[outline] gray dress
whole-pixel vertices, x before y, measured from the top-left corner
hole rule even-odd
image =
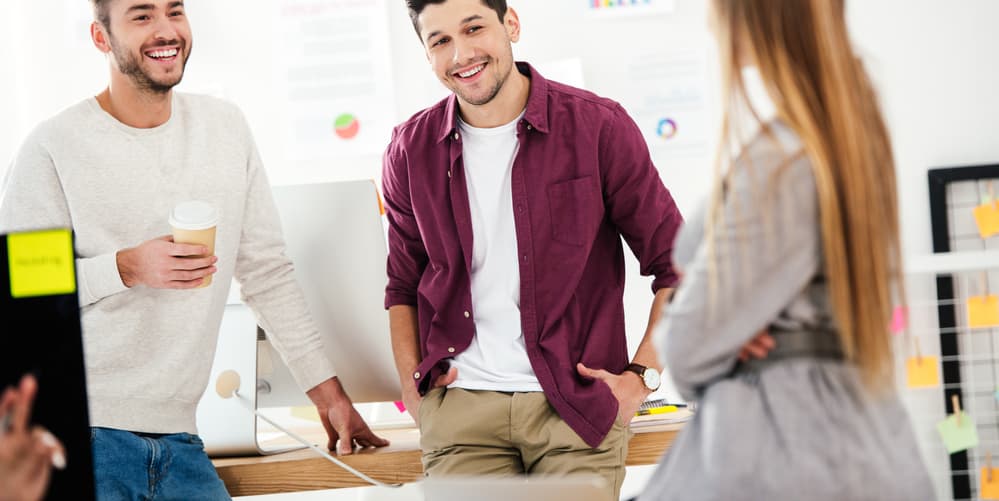
[[[726,186],[723,227],[715,237],[715,250],[709,250],[704,237],[704,208],[686,221],[673,252],[684,278],[656,333],[656,343],[680,395],[698,403],[694,419],[685,426],[653,475],[640,500],[930,500],[936,497],[906,412],[895,393],[876,396],[863,389],[857,369],[841,360],[824,277],[816,186],[807,157],[786,158],[802,148],[795,134],[779,122],[770,124],[778,142],[763,134],[750,144]],[[764,327],[777,334],[779,355],[763,363],[740,366],[736,358],[741,347]],[[796,346],[806,353],[789,353],[787,348]]]

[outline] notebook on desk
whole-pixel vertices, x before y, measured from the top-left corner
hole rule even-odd
[[[46,499],[53,500],[69,499],[87,501],[95,499],[88,408],[79,305],[76,290],[76,280],[72,232],[63,229],[0,235],[0,316],[4,323],[0,338],[0,388],[16,385],[24,374],[33,373],[38,381],[38,389],[31,413],[31,423],[45,427],[61,441],[66,451],[67,469],[53,471]]]

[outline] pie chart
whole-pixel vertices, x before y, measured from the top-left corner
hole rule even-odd
[[[342,113],[335,119],[334,130],[336,135],[342,139],[349,140],[356,137],[360,128],[360,123],[354,115],[350,113]]]
[[[657,125],[657,135],[663,139],[668,140],[674,137],[677,133],[678,129],[676,121],[670,118],[662,118]]]

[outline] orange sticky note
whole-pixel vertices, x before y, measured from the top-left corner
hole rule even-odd
[[[974,217],[976,221],[981,238],[987,238],[999,233],[999,208],[994,201],[980,205],[974,209]]]
[[[939,366],[938,357],[928,356],[908,358],[906,366],[907,368],[907,384],[909,388],[923,388],[936,387],[940,385]]]
[[[992,295],[986,296],[973,296],[969,298],[967,303],[968,321],[970,327],[988,327],[999,326],[999,296]]]
[[[903,332],[907,326],[907,308],[902,306],[894,307],[892,322],[890,327],[890,331],[895,334],[898,334]]]
[[[988,468],[981,468],[979,478],[979,498],[984,499],[999,500],[999,468],[991,468],[992,479],[990,482],[988,478],[989,473]]]

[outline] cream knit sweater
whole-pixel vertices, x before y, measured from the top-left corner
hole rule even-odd
[[[332,365],[322,353],[319,333],[293,275],[292,263],[285,255],[280,226],[267,178],[246,120],[235,106],[214,98],[174,93],[170,120],[153,129],[135,129],[122,124],[101,109],[94,97],[83,101],[39,125],[29,136],[9,169],[0,198],[0,232],[70,226],[74,230],[78,285],[84,340],[91,425],[151,433],[195,432],[195,408],[207,385],[228,290],[233,277],[240,283],[243,300],[256,312],[258,321],[282,354],[299,384],[306,390],[334,375]],[[168,215],[175,203],[195,199],[212,203],[222,212],[216,239],[217,271],[209,288],[194,290],[167,290],[123,286],[116,264],[117,251],[169,233]]]

